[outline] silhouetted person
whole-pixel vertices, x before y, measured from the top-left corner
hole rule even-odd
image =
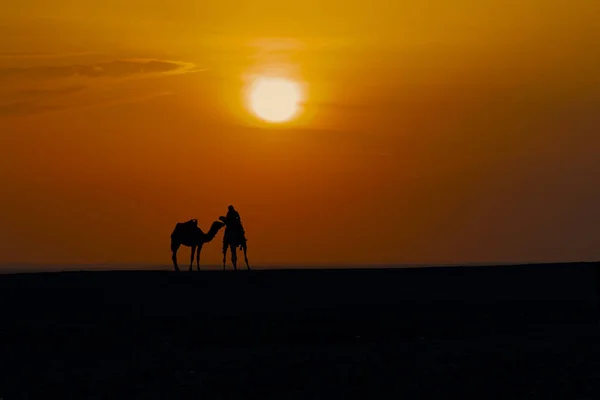
[[[243,233],[244,231],[239,213],[236,211],[232,205],[228,205],[228,211],[225,218],[227,226],[228,226],[233,229],[236,229]]]
[[[226,225],[225,233],[223,237],[223,270],[225,270],[226,256],[228,248],[231,250],[232,256],[232,264],[235,271],[237,271],[237,258],[236,251],[238,247],[243,251],[245,260],[248,270],[250,270],[250,268],[247,256],[247,241],[245,235],[245,231],[242,225],[241,218],[239,214],[232,205],[228,205],[228,211],[225,217],[220,217],[221,222],[225,223]]]

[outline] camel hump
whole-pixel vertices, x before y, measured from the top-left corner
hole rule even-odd
[[[176,224],[180,226],[181,226],[185,228],[189,228],[198,227],[198,223],[197,219],[191,219],[191,220],[181,223]]]
[[[179,222],[177,223],[173,233],[188,234],[193,232],[199,230],[198,223],[196,219],[191,219],[191,220],[184,222]]]

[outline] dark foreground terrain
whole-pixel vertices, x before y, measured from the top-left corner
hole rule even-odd
[[[600,399],[600,331],[598,321],[596,264],[574,264],[506,267],[409,269],[403,270],[300,270],[220,272],[84,272],[0,275],[0,398],[84,398],[88,399],[231,398],[323,399],[346,398],[529,398]]]

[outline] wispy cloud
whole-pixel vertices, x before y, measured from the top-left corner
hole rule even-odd
[[[195,64],[181,61],[130,58],[90,63],[73,63],[65,65],[43,65],[0,68],[0,116],[18,116],[74,108],[108,106],[119,104],[144,101],[169,94],[162,90],[158,92],[149,85],[147,91],[122,92],[111,87],[125,81],[153,78],[201,71]]]
[[[0,52],[0,59],[20,60],[33,59],[51,59],[70,58],[77,57],[98,55],[98,53],[90,52],[66,53],[39,52]]]
[[[101,77],[116,78],[138,75],[175,73],[185,73],[196,69],[194,64],[182,62],[146,59],[126,59],[85,65],[70,65],[48,66],[18,67],[4,68],[0,69],[0,79],[60,79],[76,77],[101,78]]]
[[[19,93],[27,96],[36,97],[43,97],[61,95],[66,95],[82,91],[87,87],[84,85],[69,85],[71,86],[52,88],[44,88],[24,89],[19,91]]]
[[[0,104],[0,116],[24,115],[40,113],[40,112],[61,110],[65,108],[64,106],[56,105],[51,105],[37,104],[33,102],[25,101],[16,101],[3,104]]]

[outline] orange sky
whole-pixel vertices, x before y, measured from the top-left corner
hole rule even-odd
[[[4,5],[0,23],[0,262],[94,263],[99,262],[170,263],[169,236],[176,222],[196,218],[204,230],[233,203],[240,212],[248,234],[250,259],[254,264],[435,263],[600,260],[600,46],[600,6],[596,0],[412,1],[304,1],[297,5],[274,0],[201,2],[197,1],[24,0]],[[305,99],[299,118],[283,126],[260,123],[244,108],[244,88],[253,77],[274,73],[283,75],[303,86]],[[203,263],[219,264],[221,235],[203,249]],[[179,260],[186,260],[190,250],[184,249]]]

